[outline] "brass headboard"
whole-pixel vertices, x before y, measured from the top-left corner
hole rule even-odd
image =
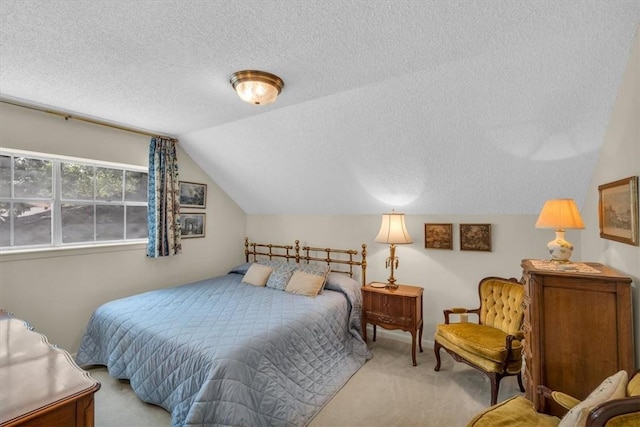
[[[269,259],[280,258],[287,262],[292,262],[299,263],[304,262],[308,264],[312,262],[325,263],[329,266],[330,271],[340,273],[346,274],[353,278],[354,274],[354,266],[361,266],[361,278],[362,285],[366,284],[366,244],[361,245],[361,253],[357,250],[325,248],[306,246],[301,247],[298,240],[295,241],[295,246],[287,245],[278,245],[261,243],[249,242],[249,238],[245,236],[245,256],[246,262],[255,261],[260,257],[265,257]]]

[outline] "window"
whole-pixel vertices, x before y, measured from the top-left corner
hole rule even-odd
[[[5,250],[110,243],[126,241],[147,241],[147,170],[141,167],[4,149],[0,149],[0,249]]]

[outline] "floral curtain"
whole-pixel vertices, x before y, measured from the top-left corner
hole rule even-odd
[[[176,255],[181,253],[181,240],[178,163],[176,152],[176,146],[177,140],[160,137],[155,137],[150,140],[149,159],[148,188],[148,237],[147,256],[153,258]]]

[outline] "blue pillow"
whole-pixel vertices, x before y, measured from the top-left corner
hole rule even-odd
[[[280,290],[284,290],[297,266],[295,263],[290,263],[271,260],[261,260],[256,261],[260,264],[274,268],[266,284],[267,287]]]
[[[248,270],[253,263],[252,262],[248,262],[248,263],[241,264],[234,267],[230,270],[228,274],[235,273],[245,275]]]

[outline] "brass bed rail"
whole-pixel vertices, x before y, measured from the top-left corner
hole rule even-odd
[[[282,258],[288,262],[300,263],[302,260],[308,264],[312,262],[324,263],[328,265],[331,272],[346,274],[353,278],[354,274],[354,267],[360,266],[361,270],[361,279],[362,285],[366,284],[366,269],[367,265],[366,256],[366,244],[361,245],[362,251],[351,249],[340,249],[305,246],[301,247],[298,240],[295,241],[295,246],[287,245],[278,245],[262,243],[250,242],[248,237],[245,237],[245,258],[246,262],[255,261],[260,257],[265,257],[269,259]],[[347,269],[341,269],[340,266],[347,266]]]

